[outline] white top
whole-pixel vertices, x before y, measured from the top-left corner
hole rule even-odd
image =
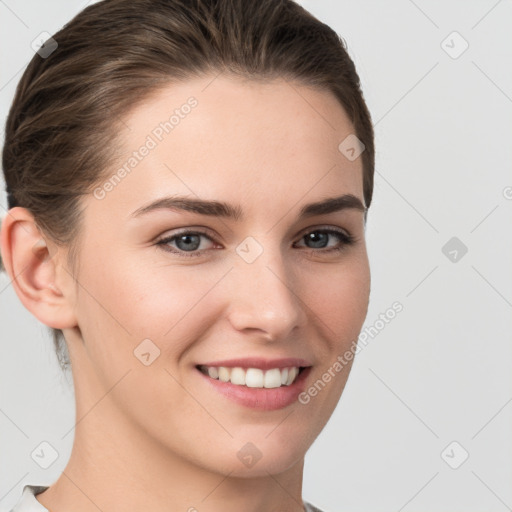
[[[24,486],[21,498],[15,506],[10,512],[49,512],[34,496],[49,488],[48,486],[32,485],[27,485]],[[304,501],[305,512],[322,512],[322,511],[306,501]]]

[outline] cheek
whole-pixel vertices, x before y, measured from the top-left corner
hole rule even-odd
[[[304,302],[314,313],[316,317],[320,320],[319,324],[328,340],[341,350],[346,344],[357,338],[366,317],[369,302],[370,282],[370,275],[368,263],[366,258],[358,258],[330,268],[325,268],[313,275],[309,275],[304,282]]]
[[[87,283],[88,293],[84,292],[80,298],[80,323],[88,327],[90,336],[94,339],[109,340],[102,350],[110,352],[108,360],[114,355],[119,358],[125,352],[127,358],[133,358],[133,351],[144,339],[150,339],[157,345],[163,355],[176,356],[183,352],[193,339],[200,337],[202,328],[218,319],[218,304],[210,299],[211,293],[219,283],[228,268],[211,268],[201,270],[193,265],[136,265],[130,260],[106,256],[101,267],[86,269],[80,279]]]
[[[368,310],[370,285],[370,272],[367,258],[361,256],[331,269],[322,269],[323,274],[310,275],[304,282],[304,294],[307,298],[305,302],[310,311],[309,316],[310,321],[321,334],[322,342],[318,343],[316,350],[319,361],[315,374],[300,401],[303,408],[301,412],[307,417],[315,417],[316,421],[310,433],[312,442],[320,432],[338,403],[347,381],[353,364],[358,338]]]

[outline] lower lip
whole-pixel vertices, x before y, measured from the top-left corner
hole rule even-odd
[[[213,389],[235,402],[243,406],[255,409],[267,411],[281,409],[295,402],[305,386],[305,380],[311,371],[311,367],[306,367],[298,376],[294,382],[290,385],[277,388],[253,388],[221,381],[210,377],[206,375],[196,368],[196,370],[206,381]]]

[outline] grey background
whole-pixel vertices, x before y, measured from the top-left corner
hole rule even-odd
[[[341,401],[329,422],[306,456],[303,497],[327,511],[500,511],[512,510],[512,235],[512,43],[512,6],[510,1],[359,1],[309,0],[301,3],[345,38],[361,78],[365,95],[375,124],[377,155],[374,200],[369,213],[367,237],[372,273],[371,303],[364,329],[372,325],[398,300],[405,309],[374,336],[358,355]],[[64,469],[71,450],[74,419],[73,391],[58,368],[47,329],[25,310],[4,273],[0,278],[1,349],[0,364],[0,510],[8,510],[18,500],[24,483],[50,485]],[[17,81],[32,55],[31,41],[43,31],[54,33],[87,3],[82,0],[24,1],[0,0],[0,116],[3,126]],[[45,471],[29,455],[45,439],[57,449],[60,457]],[[454,262],[441,250],[453,236],[466,246],[469,252]],[[470,44],[467,50],[455,59],[448,55],[462,49],[461,40],[448,36],[455,30]],[[5,215],[6,194],[0,194],[0,215]],[[456,469],[451,468],[459,464],[465,451],[470,457]]]

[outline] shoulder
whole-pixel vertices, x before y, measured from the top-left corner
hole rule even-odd
[[[323,512],[322,510],[318,508],[306,501],[304,501],[305,508],[305,512]]]
[[[38,502],[35,497],[36,495],[48,489],[48,486],[34,485],[25,485],[23,488],[22,494],[19,500],[14,507],[10,512],[50,512]]]

